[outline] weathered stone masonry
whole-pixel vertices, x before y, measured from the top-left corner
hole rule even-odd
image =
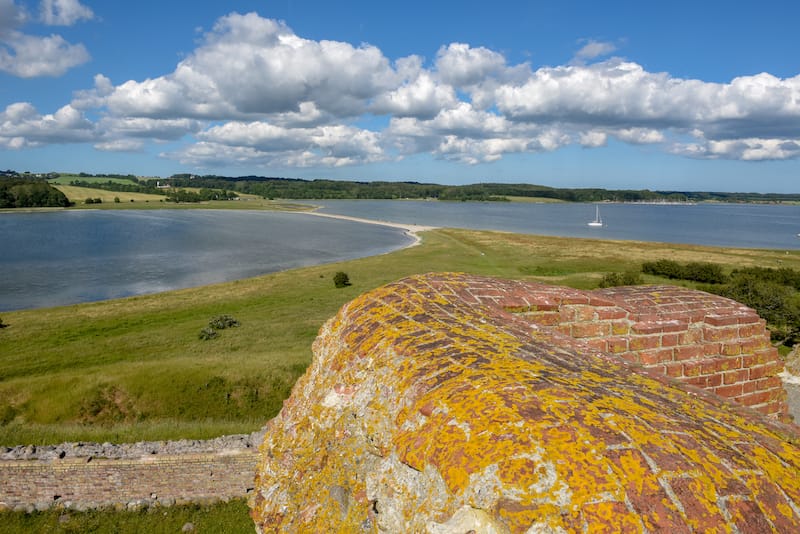
[[[48,446],[19,446],[0,451],[0,509],[26,511],[56,507],[79,510],[102,507],[131,508],[151,506],[164,506],[194,502],[204,503],[245,497],[253,487],[253,474],[257,458],[256,445],[262,440],[262,431],[246,435],[223,436],[209,440],[187,440],[131,443],[125,444],[70,443]]]
[[[409,278],[366,293],[348,304],[324,326],[314,345],[314,360],[266,432],[250,507],[260,532],[428,532],[432,533],[693,532],[800,532],[800,428],[777,421],[784,412],[780,393],[756,402],[745,396],[746,387],[777,369],[761,323],[748,308],[707,294],[670,288],[637,288],[587,292],[465,275],[434,274]],[[759,412],[718,396],[713,389],[734,384],[732,397],[752,404]],[[704,390],[686,382],[704,376]]]
[[[0,500],[9,509],[27,510],[31,508],[44,509],[54,506],[79,509],[122,506],[133,507],[138,506],[169,505],[194,502],[209,502],[244,497],[251,488],[256,456],[255,451],[232,451],[231,453],[166,455],[155,455],[138,458],[115,459],[99,458],[70,458],[50,460],[24,460],[4,461],[0,467]]]

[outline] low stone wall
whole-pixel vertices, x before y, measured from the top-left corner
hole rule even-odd
[[[256,448],[264,433],[259,432],[250,435],[228,436],[206,441],[187,440],[113,445],[109,444],[73,443],[40,447],[29,446],[9,448],[0,457],[0,510],[32,511],[58,507],[79,510],[106,507],[134,509],[147,506],[168,506],[177,504],[214,502],[246,497],[252,489],[257,455]]]

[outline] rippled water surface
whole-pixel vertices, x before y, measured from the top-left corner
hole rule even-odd
[[[396,229],[300,214],[256,211],[191,210],[116,211],[87,211],[36,213],[0,213],[0,239],[3,243],[0,258],[0,311],[51,306],[107,299],[227,281],[302,266],[336,261],[387,252],[410,243],[410,238]]]

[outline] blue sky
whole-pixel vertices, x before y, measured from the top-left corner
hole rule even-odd
[[[308,0],[207,2],[183,1],[0,0],[0,168],[34,172],[60,171],[165,176],[182,173],[374,180],[412,180],[441,183],[526,182],[553,186],[773,192],[800,192],[800,2],[765,0],[759,2],[523,1],[324,1]]]

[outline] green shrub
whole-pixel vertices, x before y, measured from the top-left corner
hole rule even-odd
[[[683,266],[683,279],[705,283],[718,284],[726,282],[727,278],[722,269],[719,265],[702,262],[690,262]]]
[[[227,328],[232,328],[240,325],[239,321],[229,315],[225,314],[213,318],[209,321],[208,326],[202,329],[199,334],[199,338],[202,340],[208,340],[216,338],[219,335],[218,330],[223,330]]]
[[[678,263],[672,260],[662,259],[650,262],[644,262],[642,265],[642,273],[666,277],[671,279],[682,278],[682,268]]]
[[[689,280],[704,283],[720,284],[727,282],[727,277],[719,265],[703,262],[691,262],[682,265],[672,260],[664,259],[660,259],[652,262],[646,262],[642,264],[642,273],[665,277],[671,279],[676,279]]]
[[[226,314],[227,315],[221,315],[211,319],[209,322],[209,327],[216,330],[222,330],[228,328],[236,327],[240,325],[239,321],[231,316]]]
[[[598,286],[602,288],[622,286],[638,285],[644,283],[641,277],[638,273],[629,271],[621,273],[616,272],[612,273],[606,273]]]
[[[214,329],[209,327],[204,327],[200,332],[198,337],[202,340],[209,340],[218,337],[218,333]]]
[[[336,288],[342,288],[351,285],[349,280],[349,276],[344,272],[340,271],[335,273],[333,280]]]

